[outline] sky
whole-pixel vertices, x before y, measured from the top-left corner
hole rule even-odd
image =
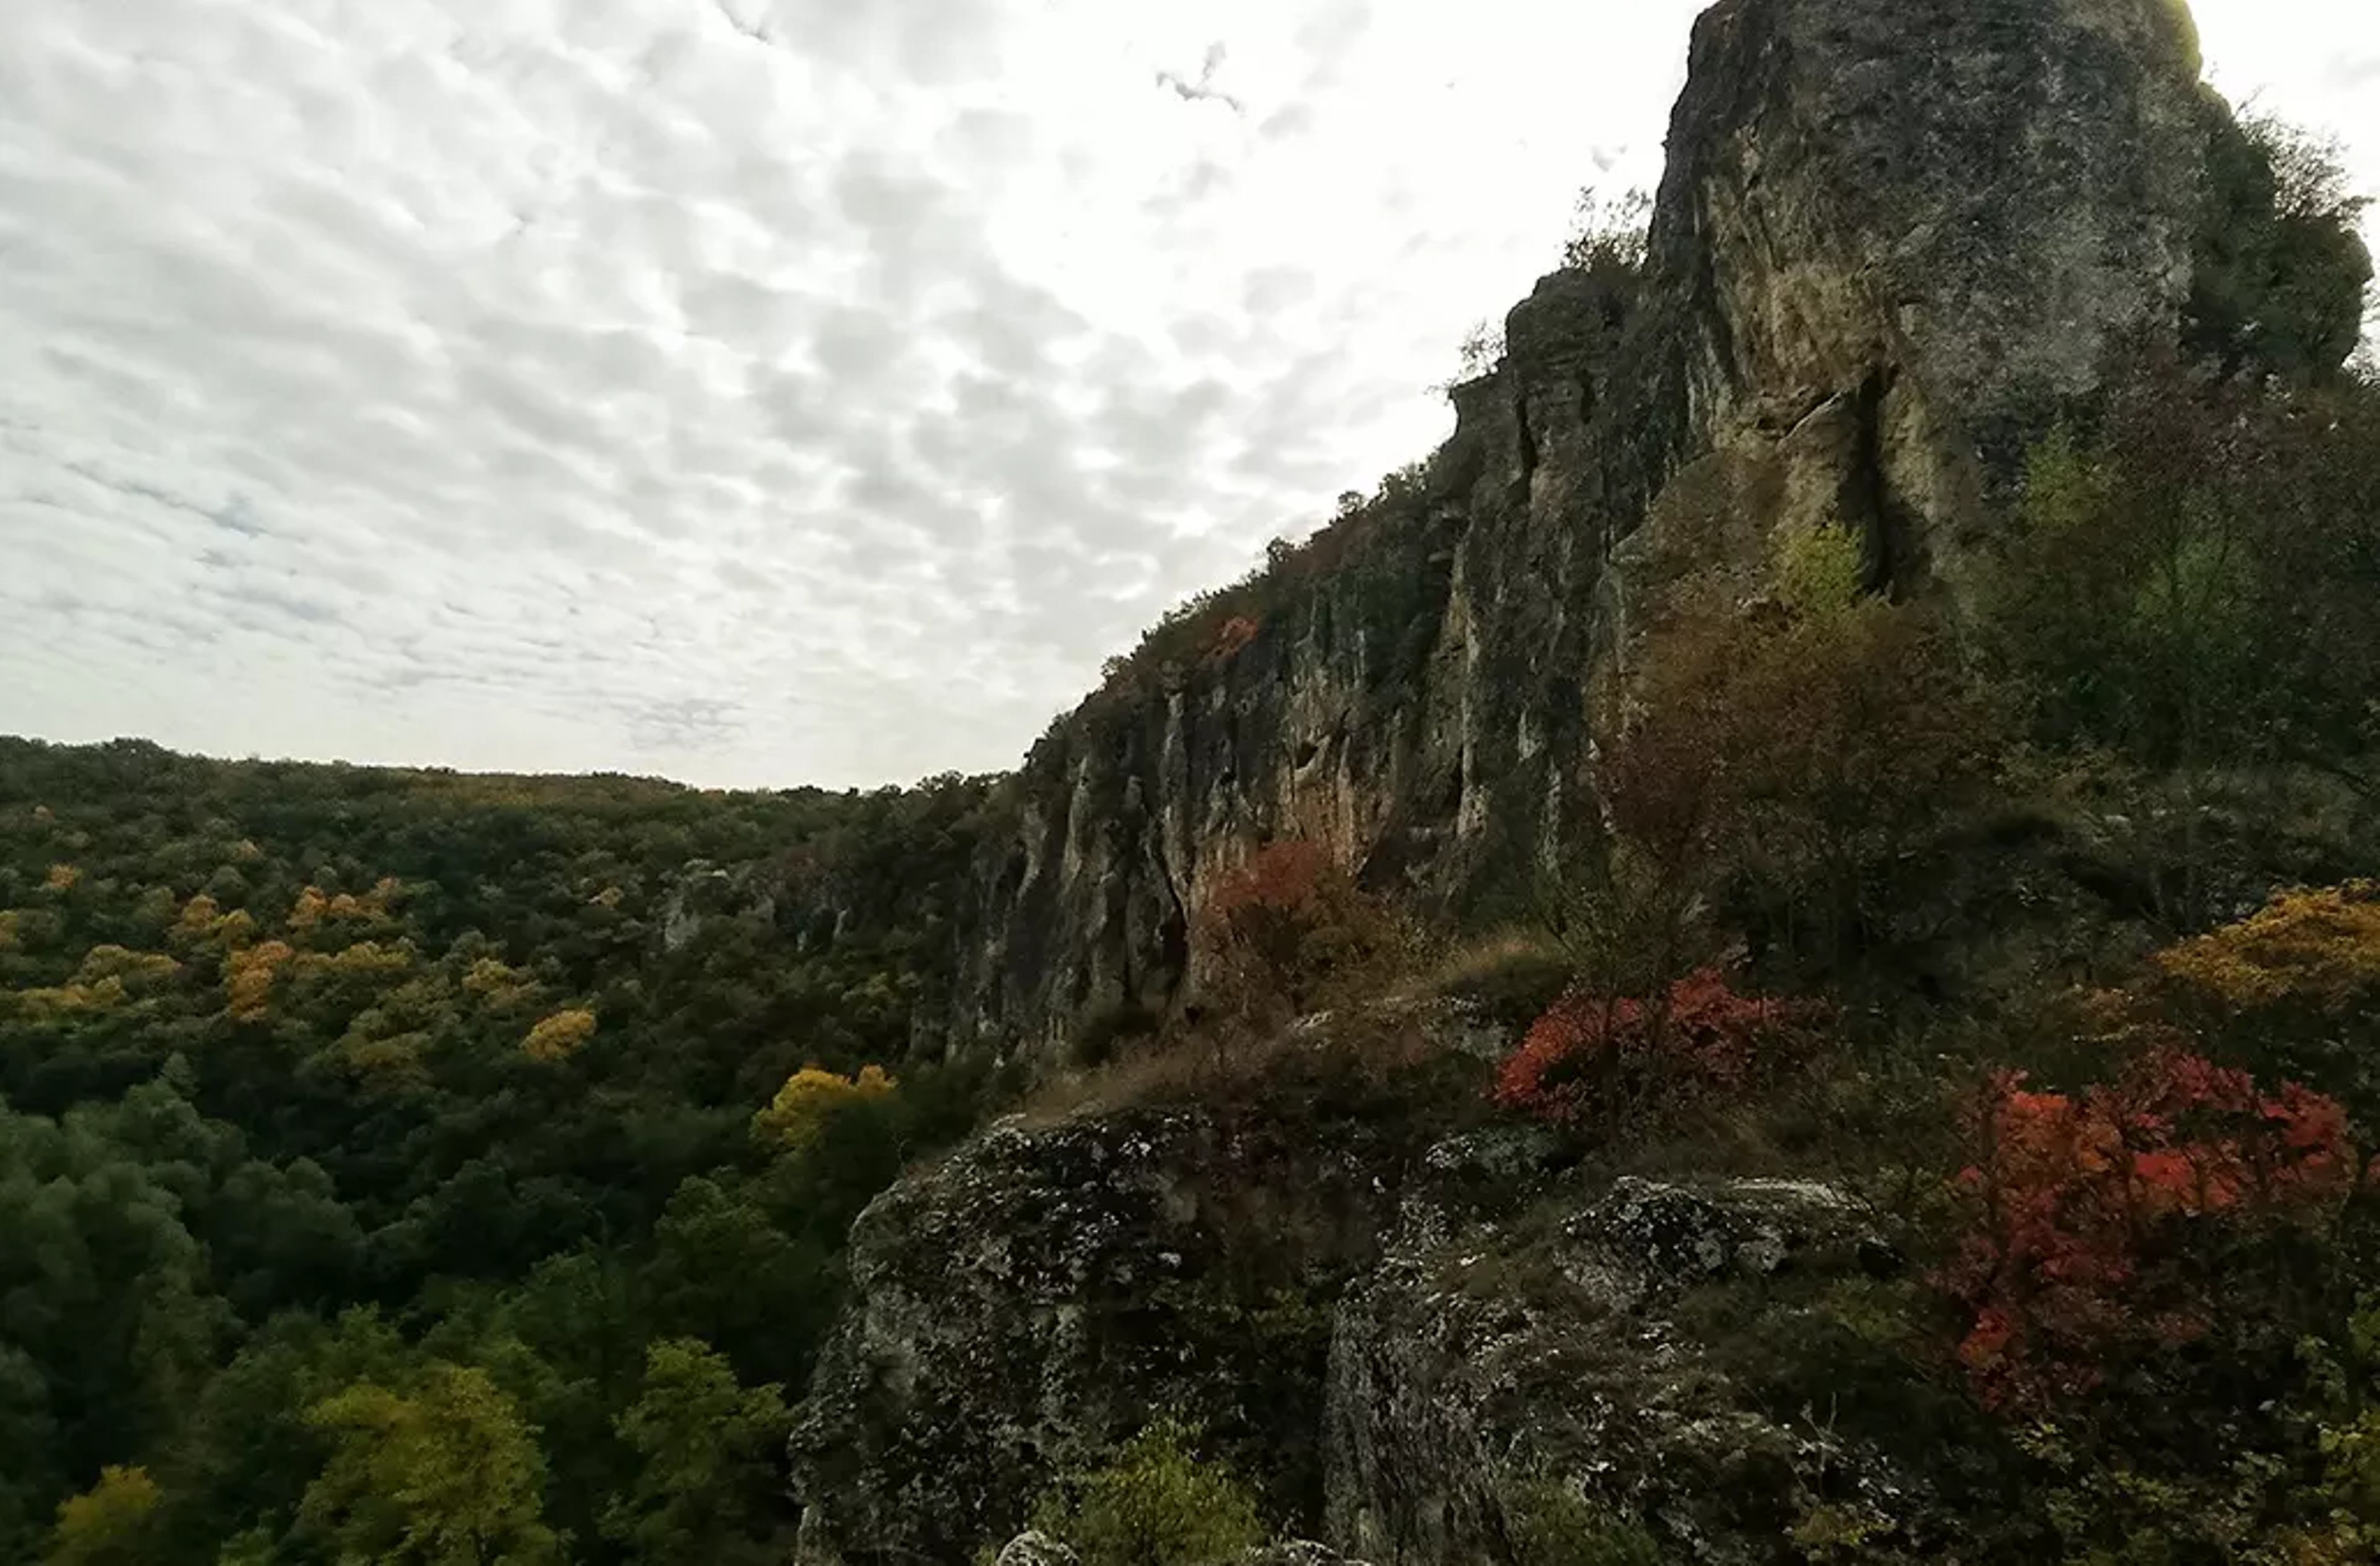
[[[1695,0],[6,0],[0,6],[0,731],[74,742],[132,734],[200,752],[526,771],[630,771],[718,786],[864,785],[1004,768],[1171,602],[1241,574],[1272,537],[1309,531],[1340,494],[1428,452],[1451,425],[1439,395],[1467,327],[1517,299],[1557,256],[1580,187],[1651,185]],[[2380,15],[2364,0],[2196,0],[2214,81],[2345,139],[2359,185],[2380,193]]]

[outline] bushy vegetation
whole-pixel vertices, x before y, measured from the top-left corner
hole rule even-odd
[[[1956,608],[1940,595],[1890,596],[1854,534],[1829,528],[1780,533],[1758,584],[1715,568],[1675,581],[1606,703],[1613,721],[1593,767],[1606,830],[1544,899],[1544,939],[1506,945],[1524,966],[1562,953],[1569,979],[1525,1027],[1496,1085],[1500,1106],[1562,1130],[1587,1159],[1695,1172],[1730,1165],[1748,1138],[1774,1171],[1816,1174],[1873,1200],[1908,1269],[1847,1296],[1711,1324],[1760,1395],[1814,1397],[1887,1444],[1926,1428],[1978,1507],[1978,1559],[2265,1562],[2365,1560],[2380,1536],[2368,1394],[2380,1269],[2372,1157],[2380,1127],[2373,1005],[2380,1000],[2380,832],[2371,784],[2380,750],[2380,397],[2367,387],[2229,379],[2153,354],[2136,360],[2101,408],[2035,450],[2010,529]],[[1791,1530],[1804,1560],[1903,1560],[1910,1538],[1889,1507],[1828,1499]],[[1983,944],[2039,953],[1948,983],[1945,953]],[[2260,834],[2228,804],[2319,798]]]
[[[905,1056],[913,1011],[937,1004],[949,898],[974,847],[983,787],[956,778],[868,795],[709,794],[627,778],[547,780],[194,760],[131,743],[78,749],[0,740],[0,1559],[67,1562],[781,1560],[792,1521],[781,1475],[786,1387],[800,1385],[838,1299],[838,1256],[852,1217],[911,1154],[966,1128],[981,1084],[928,1066],[889,1076],[878,1064]]]
[[[1265,1531],[1256,1493],[1226,1466],[1197,1455],[1197,1426],[1171,1414],[1153,1420],[1115,1450],[1109,1461],[1086,1472],[1062,1476],[1035,1506],[1031,1524],[1072,1547],[1085,1566],[1206,1566],[1263,1541]]]
[[[1038,756],[1071,729],[1118,716],[1150,696],[1184,689],[1195,679],[1226,679],[1238,660],[1267,640],[1313,633],[1363,642],[1372,679],[1389,686],[1410,676],[1416,653],[1426,645],[1427,593],[1415,568],[1430,482],[1427,465],[1415,464],[1385,476],[1370,497],[1352,491],[1342,495],[1333,518],[1301,540],[1275,539],[1263,563],[1232,584],[1195,594],[1164,613],[1131,650],[1106,661],[1099,687],[1075,712],[1060,716],[1035,749]]]
[[[1503,1067],[1496,1091],[1499,1103],[1559,1126],[1605,1129],[1645,1123],[1645,1116],[1690,1113],[1750,1091],[1804,1062],[1811,1043],[1803,1005],[1737,992],[1718,971],[1707,966],[1680,979],[1651,999],[1574,989],[1538,1017]]]
[[[1278,1026],[1300,1015],[1363,996],[1384,977],[1400,972],[1409,945],[1396,917],[1380,900],[1365,892],[1322,844],[1302,838],[1264,844],[1243,865],[1220,877],[1203,901],[1193,935],[1203,994],[1223,1018],[1253,1031]]]
[[[1511,1526],[1513,1566],[1661,1566],[1664,1558],[1658,1540],[1639,1524],[1612,1516],[1558,1478],[1541,1475],[1517,1486],[1504,1502]]]
[[[2193,353],[2228,370],[2257,364],[2298,383],[2330,380],[2357,346],[2374,263],[2357,225],[2367,200],[2354,192],[2338,143],[2267,113],[2256,113],[2216,133],[2208,162],[2213,195],[2198,237],[2187,341]]]

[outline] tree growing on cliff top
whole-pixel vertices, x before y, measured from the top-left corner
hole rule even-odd
[[[1575,201],[1572,230],[1565,241],[1562,256],[1563,267],[1613,279],[1632,278],[1647,261],[1653,199],[1645,189],[1633,188],[1615,198],[1608,198],[1591,184],[1581,189]]]

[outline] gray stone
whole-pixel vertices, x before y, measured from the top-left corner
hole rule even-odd
[[[1741,1396],[1707,1344],[1671,1313],[1686,1291],[1732,1281],[1864,1275],[1866,1232],[1854,1205],[1830,1186],[1801,1182],[1727,1182],[1694,1186],[1623,1177],[1600,1189],[1536,1204],[1536,1211],[1464,1224],[1411,1220],[1368,1280],[1343,1302],[1334,1337],[1325,1422],[1329,1537],[1384,1566],[1419,1566],[1494,1557],[1511,1532],[1513,1502],[1527,1486],[1552,1475],[1621,1515],[1645,1518],[1687,1560],[1730,1563],[1770,1560],[1799,1487],[1819,1472],[1852,1487],[1910,1498],[1922,1488],[1901,1472],[1901,1455],[1837,1439]]]
[[[1205,1113],[1143,1111],[1035,1125],[1010,1120],[897,1185],[868,1208],[852,1234],[849,1300],[798,1409],[790,1445],[795,1496],[805,1506],[798,1559],[852,1566],[970,1558],[985,1543],[1009,1536],[1054,1475],[1094,1463],[1156,1414],[1181,1404],[1205,1420],[1242,1471],[1261,1475],[1277,1494],[1320,1493],[1321,1474],[1314,1442],[1327,1367],[1330,1303],[1343,1279],[1366,1267],[1391,1214],[1381,1150],[1305,1127],[1220,1123]],[[1269,1303],[1275,1289],[1317,1295],[1310,1329],[1250,1322],[1237,1307]]]

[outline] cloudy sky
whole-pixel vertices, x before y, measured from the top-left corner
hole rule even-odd
[[[1695,0],[4,0],[0,45],[0,730],[76,741],[135,734],[199,751],[561,771],[620,769],[720,784],[868,783],[1004,766],[1167,603],[1221,578],[1443,435],[1448,416],[1434,395],[1467,324],[1517,297],[1557,250],[1579,185],[1650,183]],[[2380,21],[2365,0],[2197,0],[2216,80],[2345,136],[2363,183],[2380,188]]]

